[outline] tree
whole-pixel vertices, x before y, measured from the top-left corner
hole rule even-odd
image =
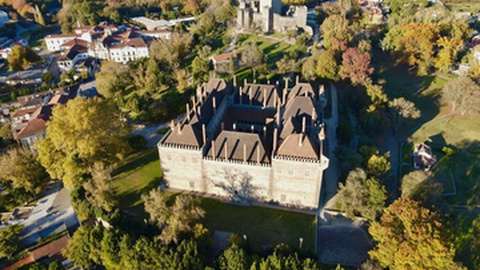
[[[442,97],[447,104],[451,104],[452,108],[452,113],[459,109],[461,115],[467,114],[472,116],[476,115],[480,112],[479,108],[480,100],[480,86],[476,84],[473,80],[467,77],[459,77],[459,78],[452,80],[443,87],[442,93]]]
[[[278,69],[278,73],[281,74],[286,74],[293,71],[295,63],[296,62],[292,59],[290,59],[286,56],[283,57],[283,58],[276,62],[276,65]]]
[[[18,225],[13,225],[11,226],[0,230],[0,258],[4,258],[11,259],[15,253],[18,249],[19,245],[19,235],[23,227]]]
[[[48,176],[45,170],[37,160],[37,153],[31,150],[14,148],[0,157],[0,167],[2,168],[2,172],[0,175],[0,182],[9,183],[16,189],[23,189],[32,195],[36,195],[40,193],[45,185],[48,181],[47,176]]]
[[[455,62],[457,58],[458,54],[461,50],[463,46],[463,42],[461,39],[442,37],[436,42],[441,49],[439,52],[435,61],[435,66],[439,69],[445,72],[449,70]]]
[[[50,84],[50,83],[55,81],[55,77],[53,75],[50,71],[45,72],[47,73],[42,74],[42,81],[46,83],[46,84]]]
[[[122,159],[125,154],[129,152],[129,146],[125,139],[130,134],[126,122],[122,120],[117,108],[111,101],[98,98],[86,99],[76,98],[65,105],[54,107],[52,117],[47,128],[47,137],[39,142],[39,160],[53,179],[62,179],[66,187],[71,188],[81,184],[91,176],[94,164],[111,165]]]
[[[24,69],[33,63],[39,61],[40,57],[29,47],[23,47],[18,45],[14,45],[12,49],[11,53],[8,55],[7,60],[9,64],[9,70],[14,71],[18,70],[22,70]]]
[[[112,170],[110,167],[106,167],[105,165],[100,163],[96,163],[93,167],[92,172],[92,181],[87,182],[84,184],[84,188],[87,192],[87,200],[93,205],[103,210],[108,213],[112,212],[118,204],[115,193],[110,184],[111,178],[110,174]]]
[[[443,189],[443,185],[434,179],[431,173],[418,170],[409,173],[402,178],[401,189],[401,196],[404,198],[409,198],[424,203],[424,205],[431,203],[434,200],[442,193]]]
[[[370,257],[377,262],[383,267],[387,267],[391,269],[458,269],[457,265],[454,261],[455,250],[452,244],[447,241],[444,233],[444,229],[438,216],[429,210],[420,206],[418,202],[408,199],[400,198],[383,211],[384,213],[378,222],[373,222],[369,229],[369,232],[378,245],[369,252]]]
[[[195,223],[205,215],[205,211],[197,205],[199,203],[198,199],[187,195],[180,195],[176,197],[173,205],[169,206],[159,190],[156,189],[151,191],[148,195],[145,194],[141,196],[145,203],[145,211],[150,214],[150,221],[163,230],[159,238],[166,244],[173,242],[177,245],[185,234],[192,233],[194,228]]]
[[[349,25],[348,20],[344,16],[340,15],[331,15],[325,19],[321,26],[320,25],[320,30],[322,34],[323,40],[323,46],[328,49],[332,47],[332,39],[336,39],[339,41],[345,41],[348,45],[353,39],[354,34],[352,29]]]
[[[339,79],[338,70],[339,72],[339,67],[335,58],[334,52],[330,50],[326,50],[318,54],[318,56],[316,64],[316,73],[319,78],[337,81]]]
[[[354,85],[361,84],[366,85],[372,82],[370,76],[374,70],[370,65],[371,59],[370,54],[366,52],[362,53],[358,48],[348,48],[342,56],[342,65],[340,69],[340,72],[343,79],[349,78]]]
[[[210,63],[211,47],[207,46],[203,46],[200,50],[199,49],[197,55],[195,58],[192,63],[192,74],[194,78],[195,79],[201,81],[208,81],[209,74],[210,68]]]
[[[129,74],[129,70],[124,66],[118,63],[111,61],[104,61],[101,65],[100,72],[96,75],[97,89],[100,94],[105,97],[110,97],[114,96],[123,91],[126,86],[126,82],[128,82]]]
[[[239,270],[248,269],[249,263],[248,265],[247,258],[248,260],[247,255],[243,249],[236,244],[233,244],[229,247],[228,247],[218,259],[219,269],[224,270]]]
[[[84,226],[80,226],[78,230],[74,234],[63,253],[64,256],[70,260],[72,260],[76,266],[80,266],[85,269],[89,269],[97,265],[101,265],[101,245],[99,245],[99,241],[103,238],[103,227],[99,226],[91,227],[86,225]]]
[[[169,39],[161,39],[153,41],[150,47],[151,56],[158,61],[165,63],[172,68],[182,66],[184,57],[190,52],[191,47],[193,39],[193,36],[190,34],[172,33]]]
[[[367,178],[366,172],[359,168],[358,168],[350,172],[346,180],[345,185],[341,183],[339,185],[338,197],[337,202],[340,209],[352,218],[359,215],[373,221],[379,216],[385,206],[385,201],[387,197],[387,193],[385,187],[375,178]]]
[[[402,25],[389,31],[385,38],[386,40],[390,39],[394,49],[398,52],[400,60],[408,64],[408,65],[416,67],[419,75],[426,75],[433,60],[436,44],[440,31],[440,29],[438,25],[431,23],[411,23]]]
[[[421,115],[420,110],[416,108],[414,103],[405,99],[403,98],[398,98],[391,100],[388,104],[394,125],[395,130],[398,131],[401,124],[402,119],[418,119]]]
[[[370,112],[374,111],[374,110],[386,108],[385,107],[386,102],[387,104],[388,98],[384,91],[382,85],[369,84],[367,85],[366,86],[366,92],[369,97],[372,104],[371,105],[368,110]]]
[[[245,49],[242,53],[242,61],[245,65],[250,67],[253,68],[259,66],[265,62],[265,55],[261,49],[257,46],[255,41],[252,41],[247,45]]]
[[[387,155],[381,155],[375,154],[371,156],[368,160],[366,165],[367,173],[371,175],[378,176],[385,174],[385,173],[391,169],[391,165],[389,161],[388,160],[389,153],[385,154]]]
[[[183,8],[183,12],[187,14],[195,15],[200,12],[200,7],[197,1],[195,0],[187,0],[186,3]]]

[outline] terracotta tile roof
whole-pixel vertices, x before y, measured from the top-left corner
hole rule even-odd
[[[48,258],[51,261],[58,260],[62,260],[63,258],[61,251],[66,248],[69,240],[68,236],[65,235],[57,240],[44,245],[32,251],[28,256],[21,260],[2,269],[5,270],[13,270],[27,264]]]
[[[74,39],[68,41],[60,45],[60,47],[70,48],[76,45],[81,47],[88,48],[88,44],[90,44],[86,41],[78,38],[74,38]]]
[[[231,53],[228,53],[212,56],[212,60],[216,63],[229,60],[231,58],[237,58],[238,56],[238,54],[234,52],[229,52]]]
[[[38,109],[36,106],[35,108],[23,109],[18,110],[10,114],[11,118],[23,116],[27,114],[32,114]]]
[[[52,259],[53,260],[63,258],[61,254],[62,250],[66,248],[69,241],[69,239],[67,235],[65,235],[57,240],[49,243],[38,248],[32,251],[32,255],[35,261],[37,261],[43,258],[47,257]]]
[[[17,133],[16,138],[19,139],[41,134],[45,133],[46,131],[46,121],[42,119],[34,119],[30,121],[29,120],[28,124]]]
[[[47,35],[46,38],[72,38],[79,37],[82,35],[76,34],[50,34],[52,35]]]
[[[224,130],[215,138],[215,147],[212,145],[208,151],[207,156],[218,159],[225,159],[225,150],[227,153],[227,159],[232,160],[243,161],[244,157],[244,149],[245,151],[245,157],[247,162],[258,162],[257,156],[260,158],[260,163],[270,163],[270,156],[269,152],[265,147],[263,142],[259,134],[254,133],[231,131]],[[213,152],[213,148],[215,148],[215,152]],[[258,150],[258,156],[256,155]]]
[[[285,138],[285,139],[280,145],[277,152],[277,156],[293,158],[308,159],[319,159],[318,148],[314,142],[310,138],[304,134],[291,134]]]

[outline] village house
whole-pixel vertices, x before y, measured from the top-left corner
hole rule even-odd
[[[211,59],[215,71],[221,73],[226,73],[230,72],[232,68],[235,69],[238,65],[239,60],[239,56],[238,54],[234,52],[229,52],[231,53],[226,53],[218,55],[212,56]]]
[[[429,171],[432,167],[437,161],[437,157],[433,154],[431,147],[429,146],[424,143],[420,144],[416,144],[414,145],[414,149],[412,155],[413,161],[413,165],[414,169],[418,169],[426,171]]]

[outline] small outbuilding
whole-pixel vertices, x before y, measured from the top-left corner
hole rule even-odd
[[[420,169],[428,172],[437,161],[437,157],[433,154],[431,147],[425,144],[426,143],[422,143],[420,144],[416,144],[415,143],[413,153],[412,151],[413,165],[414,169]]]

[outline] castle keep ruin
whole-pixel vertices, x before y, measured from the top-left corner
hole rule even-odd
[[[324,133],[322,113],[323,86],[316,92],[310,84],[297,82],[293,88],[286,87],[280,93],[278,83],[274,85],[250,83],[245,82],[239,89],[234,81],[233,85],[221,79],[214,78],[197,89],[196,94],[187,106],[185,119],[180,123],[172,123],[171,129],[158,144],[159,155],[165,179],[169,187],[177,189],[221,196],[240,202],[257,201],[278,203],[282,205],[312,208],[318,208],[323,172],[328,166],[329,160],[323,155]]]
[[[285,14],[282,14],[281,0],[240,0],[239,7],[237,14],[237,29],[244,31],[248,31],[256,26],[260,27],[264,33],[268,33],[274,31],[285,33],[290,30],[297,30],[298,28],[302,29],[311,35],[313,35],[313,29],[307,25],[307,6],[291,6]]]

